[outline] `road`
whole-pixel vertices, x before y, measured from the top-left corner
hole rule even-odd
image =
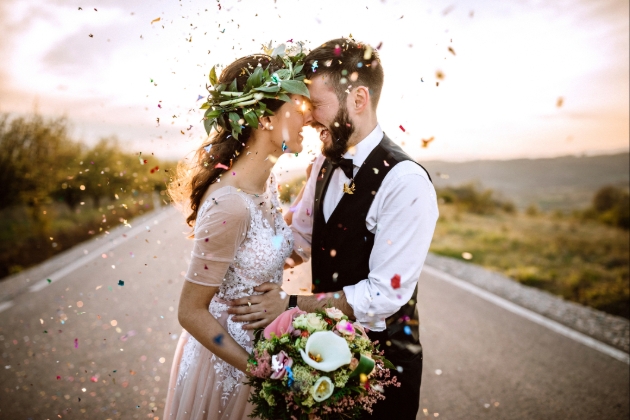
[[[171,209],[149,221],[123,242],[83,264],[83,253],[67,266],[70,272],[44,285],[13,294],[12,306],[4,305],[0,315],[0,419],[164,419],[162,412],[172,357],[181,328],[177,321],[177,303],[192,243],[184,237],[188,231],[180,216]],[[628,365],[490,303],[425,271],[420,280],[419,304],[425,361],[419,418],[462,419],[627,419],[630,413],[628,400],[630,375]],[[301,269],[285,273],[285,286],[290,292],[308,288],[308,273]]]

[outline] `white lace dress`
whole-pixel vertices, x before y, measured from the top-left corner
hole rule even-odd
[[[195,283],[220,287],[209,305],[209,311],[232,337],[248,352],[252,352],[253,342],[252,332],[241,328],[242,323],[234,322],[226,312],[228,308],[225,301],[255,294],[254,287],[268,281],[281,284],[285,259],[290,256],[293,245],[293,237],[280,212],[275,182],[272,175],[268,182],[266,196],[253,196],[229,187],[220,188],[213,192],[200,208],[195,226],[195,244],[186,280]],[[165,420],[247,419],[253,408],[247,401],[251,388],[243,384],[244,374],[216,356],[184,330],[179,340],[172,365],[164,417]],[[216,274],[217,266],[224,274]]]

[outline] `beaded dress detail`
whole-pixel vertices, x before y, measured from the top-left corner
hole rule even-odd
[[[196,283],[214,286],[219,288],[209,306],[209,311],[219,322],[233,339],[249,353],[253,347],[253,332],[240,328],[243,324],[232,320],[232,315],[227,314],[227,301],[256,294],[253,288],[265,282],[282,283],[283,269],[286,258],[290,256],[293,248],[293,237],[281,214],[275,180],[272,174],[267,184],[267,193],[261,197],[239,191],[232,187],[219,188],[199,208],[194,230],[196,243],[186,280]],[[243,384],[244,374],[212,353],[184,330],[177,347],[172,367],[164,419],[246,419],[252,408],[247,399],[251,388]],[[227,252],[198,252],[203,249],[217,251],[207,246],[209,235],[221,237],[220,229],[228,223],[217,218],[217,211],[225,211],[228,216],[240,211],[245,221],[237,234],[231,234],[238,239],[233,252],[229,252],[231,243],[226,244]],[[221,283],[210,284],[199,277],[209,269],[206,260],[223,262],[229,265]],[[206,219],[214,219],[214,225],[205,224]],[[265,216],[265,212],[271,216],[271,221]]]

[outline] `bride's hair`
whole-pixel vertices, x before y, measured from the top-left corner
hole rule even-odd
[[[196,151],[191,163],[180,161],[175,174],[168,186],[168,193],[175,203],[184,206],[189,204],[191,212],[187,217],[186,221],[189,226],[193,227],[203,197],[209,186],[218,180],[221,174],[226,170],[220,167],[230,167],[242,153],[252,133],[253,127],[245,125],[237,141],[231,134],[231,130],[226,130],[219,127],[219,131],[214,132]],[[219,78],[219,83],[229,85],[235,78],[237,83],[237,90],[242,92],[250,74],[259,65],[267,69],[272,73],[284,67],[282,60],[274,60],[267,55],[259,54],[241,58],[228,65],[222,72]],[[262,99],[268,109],[275,112],[286,102],[273,99]],[[225,127],[230,127],[228,116],[224,115],[226,119]],[[208,146],[212,147],[206,152]]]

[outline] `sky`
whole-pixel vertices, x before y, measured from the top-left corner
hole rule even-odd
[[[209,69],[215,64],[225,65],[239,57],[261,51],[262,44],[302,41],[311,49],[330,39],[347,35],[378,48],[386,76],[377,117],[386,134],[419,160],[451,160],[530,158],[628,151],[629,145],[629,15],[628,0],[553,0],[398,1],[206,0],[112,0],[108,1],[42,0],[1,0],[0,5],[0,111],[22,116],[36,111],[47,117],[67,117],[74,137],[90,144],[105,136],[117,136],[127,150],[179,160],[198,147],[206,137],[201,120],[199,95],[205,96]],[[305,130],[305,151],[296,158],[292,155],[281,158],[285,167],[302,167],[319,149],[319,139],[310,128]],[[421,147],[422,139],[432,139],[426,148]]]

